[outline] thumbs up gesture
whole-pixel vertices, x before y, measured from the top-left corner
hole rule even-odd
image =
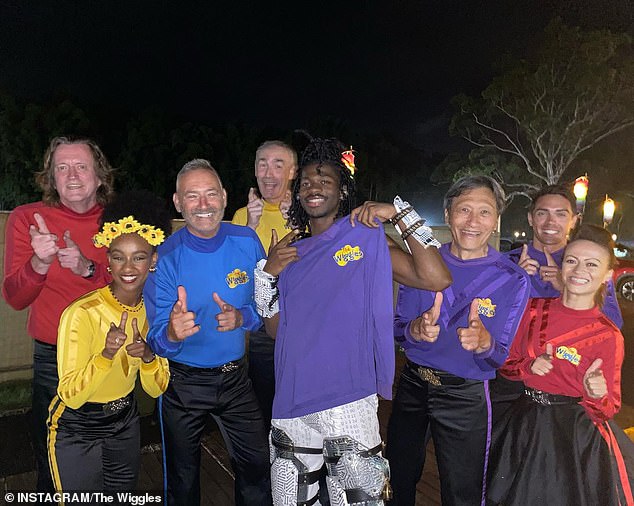
[[[546,258],[547,264],[546,266],[540,266],[539,269],[540,277],[543,281],[550,282],[554,288],[561,292],[563,289],[563,281],[561,278],[560,268],[556,263],[547,248],[548,247],[544,247],[544,253]]]
[[[424,312],[421,316],[414,320],[410,326],[410,332],[413,338],[418,341],[433,342],[437,340],[440,331],[440,327],[437,323],[440,313],[443,297],[442,292],[437,292],[432,306],[428,311]]]
[[[178,298],[170,314],[167,332],[168,339],[173,342],[179,342],[196,333],[200,330],[200,326],[195,323],[195,314],[187,309],[187,295],[184,286],[178,286]]]
[[[65,247],[58,250],[57,255],[61,266],[70,269],[74,274],[82,276],[88,275],[88,267],[90,263],[82,254],[77,244],[72,240],[70,232],[68,230],[64,232],[63,239],[65,243]]]
[[[243,322],[243,318],[240,310],[227,303],[215,292],[213,294],[213,299],[222,311],[216,315],[216,319],[218,322],[217,330],[221,332],[230,331],[242,326]]]
[[[535,275],[538,271],[540,266],[538,261],[530,257],[528,253],[528,244],[523,244],[522,251],[519,260],[518,265],[526,271],[530,275]]]
[[[468,327],[458,329],[457,334],[462,346],[465,350],[477,353],[481,353],[488,350],[491,346],[492,339],[490,334],[483,324],[478,313],[479,298],[474,298],[471,304],[468,317]]]
[[[531,365],[530,369],[533,374],[541,376],[545,376],[547,374],[552,370],[553,366],[553,347],[551,343],[546,343],[546,352],[536,358]]]
[[[252,187],[249,191],[248,197],[247,212],[247,226],[255,230],[259,224],[261,216],[263,212],[264,204],[263,200],[258,196],[256,189]]]
[[[596,399],[604,397],[608,392],[606,380],[601,369],[603,359],[599,358],[594,360],[590,366],[586,371],[583,378],[583,382],[584,388],[589,397]]]
[[[55,259],[59,249],[57,245],[57,236],[50,232],[44,219],[39,213],[35,213],[33,217],[37,225],[30,224],[29,231],[31,239],[31,245],[34,254],[32,258],[31,263],[35,271],[41,274],[46,274],[51,264]]]
[[[125,331],[128,315],[127,311],[123,311],[118,327],[114,322],[111,322],[109,331],[106,335],[105,343],[102,354],[106,359],[112,360],[114,356],[127,340],[127,336]]]

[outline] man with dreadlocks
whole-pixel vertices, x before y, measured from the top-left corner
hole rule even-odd
[[[275,362],[276,385],[271,435],[273,501],[277,505],[288,504],[309,505],[318,503],[318,482],[322,467],[326,463],[328,491],[332,505],[365,504],[382,504],[389,474],[388,462],[380,456],[381,442],[377,413],[378,395],[391,399],[394,373],[392,272],[397,282],[438,291],[448,286],[451,278],[434,245],[436,241],[412,208],[397,197],[394,205],[369,202],[354,210],[355,185],[350,169],[350,152],[342,162],[343,145],[335,139],[313,139],[302,154],[298,177],[294,184],[289,219],[294,231],[278,242],[274,232],[268,260],[259,262],[255,273],[256,303],[271,336],[276,337]],[[390,247],[376,218],[393,220],[402,230],[412,254],[407,253],[394,244]],[[355,226],[357,222],[368,226]]]

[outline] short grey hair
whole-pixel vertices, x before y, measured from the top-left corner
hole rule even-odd
[[[499,215],[503,213],[506,207],[506,196],[504,191],[500,184],[494,179],[489,176],[483,175],[469,175],[460,179],[453,184],[447,192],[444,198],[444,210],[449,213],[454,199],[466,192],[479,188],[487,188],[493,193],[496,203],[496,209]]]
[[[214,174],[218,179],[220,183],[220,187],[223,188],[222,181],[217,171],[211,164],[208,160],[200,158],[198,159],[194,159],[184,164],[178,173],[176,177],[176,188],[178,188],[178,184],[182,175],[188,172],[195,170],[205,170],[210,172]]]
[[[256,167],[260,152],[265,149],[271,147],[277,147],[282,148],[288,151],[291,156],[291,160],[294,167],[297,168],[298,164],[298,160],[296,151],[292,147],[286,143],[282,141],[278,140],[267,140],[258,147],[256,151],[255,161]]]

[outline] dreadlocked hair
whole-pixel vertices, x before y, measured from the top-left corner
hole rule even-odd
[[[334,138],[327,139],[313,138],[301,153],[298,174],[293,182],[291,206],[289,210],[289,226],[293,229],[299,230],[301,236],[311,236],[309,217],[299,201],[299,196],[301,173],[304,168],[311,164],[316,163],[320,166],[327,164],[337,169],[339,174],[339,188],[342,197],[335,220],[349,214],[356,204],[356,186],[352,175],[341,160],[343,151],[347,149],[340,141]]]
[[[146,190],[129,190],[116,195],[104,209],[100,224],[100,229],[104,223],[111,222],[115,222],[130,215],[138,222],[145,225],[150,225],[162,230],[166,238],[172,233],[171,216],[167,206],[164,200],[159,198],[151,192]]]

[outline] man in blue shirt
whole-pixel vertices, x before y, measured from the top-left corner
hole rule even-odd
[[[148,320],[151,324],[147,341],[156,353],[169,359],[171,378],[168,389],[159,401],[164,444],[167,504],[179,506],[200,504],[200,443],[207,416],[211,414],[223,434],[235,474],[235,503],[239,505],[271,504],[267,436],[261,413],[248,376],[244,357],[246,332],[259,328],[261,323],[253,301],[253,272],[256,262],[265,257],[260,241],[252,229],[221,222],[228,198],[217,173],[207,160],[197,159],[185,164],[177,176],[174,204],[185,220],[186,226],[174,234],[158,249],[159,259],[156,272],[147,281],[144,292]]]

